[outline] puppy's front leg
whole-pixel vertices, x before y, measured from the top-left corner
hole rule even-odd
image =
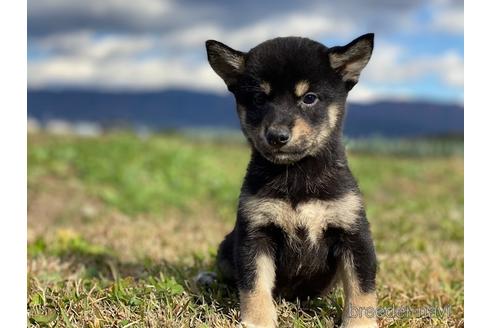
[[[344,293],[345,294],[342,328],[377,328],[377,299],[375,290],[376,264],[376,258],[371,238],[366,234],[360,235],[352,236],[347,249],[343,252],[341,260],[341,269]]]
[[[244,326],[252,328],[267,328],[276,327],[277,323],[277,316],[272,294],[275,282],[275,263],[272,250],[266,238],[249,233],[247,237],[240,240],[238,247],[238,283],[240,295],[240,299],[241,321]]]

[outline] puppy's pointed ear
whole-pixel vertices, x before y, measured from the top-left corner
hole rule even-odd
[[[208,40],[206,43],[207,54],[209,63],[213,69],[224,81],[228,87],[232,86],[237,80],[240,74],[243,72],[245,63],[245,54],[239,51],[233,49],[220,42],[213,40]]]
[[[374,44],[374,33],[370,33],[361,36],[344,46],[330,48],[330,63],[333,69],[340,74],[349,91],[357,83],[361,72],[368,62],[371,56]]]

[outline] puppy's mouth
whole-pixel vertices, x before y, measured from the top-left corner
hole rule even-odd
[[[279,149],[269,149],[267,150],[260,151],[265,158],[270,161],[276,164],[291,164],[296,162],[300,160],[305,157],[308,153],[308,149],[285,150]]]
[[[295,143],[287,144],[284,146],[279,148],[273,147],[268,144],[264,138],[253,138],[249,140],[252,141],[253,147],[266,159],[271,162],[275,164],[292,164],[298,161],[311,154],[312,150],[313,144],[307,140],[301,140]]]

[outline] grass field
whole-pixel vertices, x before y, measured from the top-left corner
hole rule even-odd
[[[234,327],[239,322],[238,299],[235,291],[218,284],[206,290],[200,289],[193,282],[194,275],[200,270],[213,270],[217,245],[233,225],[236,202],[249,154],[248,148],[235,142],[199,141],[176,136],[156,136],[144,139],[125,134],[115,134],[96,138],[57,137],[31,134],[28,141],[28,284],[27,306],[29,325],[56,327]],[[440,157],[420,157],[351,153],[349,157],[351,167],[364,193],[379,260],[378,287],[379,307],[386,309],[445,309],[433,315],[423,313],[389,314],[378,319],[382,327],[463,327],[463,319],[463,160],[462,156]],[[331,297],[312,300],[302,305],[278,300],[280,327],[333,327],[339,323],[343,301],[339,289]]]

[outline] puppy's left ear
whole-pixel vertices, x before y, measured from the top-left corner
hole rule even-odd
[[[330,48],[330,63],[332,68],[341,75],[342,79],[345,83],[348,90],[352,89],[358,81],[361,71],[367,64],[371,56],[374,44],[374,33],[370,33],[360,36],[348,44],[347,45]]]
[[[229,89],[236,83],[238,78],[244,69],[245,61],[245,54],[239,51],[235,50],[220,42],[213,40],[208,40],[206,43],[207,54],[209,63],[213,69],[225,82]]]

